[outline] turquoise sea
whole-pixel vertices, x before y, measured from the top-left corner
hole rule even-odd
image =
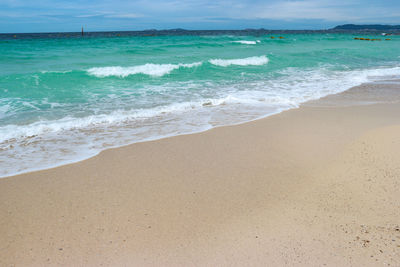
[[[88,158],[107,148],[158,138],[202,131],[219,126],[245,122],[297,107],[303,102],[343,91],[362,83],[385,79],[395,79],[400,77],[400,37],[390,35],[391,41],[385,41],[388,37],[345,34],[285,34],[283,39],[270,39],[271,35],[251,36],[231,36],[227,35],[205,36],[126,36],[79,38],[0,38],[0,177],[55,166]],[[355,41],[353,37],[381,38],[382,41]]]

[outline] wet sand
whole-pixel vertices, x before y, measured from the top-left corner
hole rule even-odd
[[[218,128],[203,133],[174,137],[107,150],[88,160],[52,169],[0,179],[0,266],[155,266],[360,266],[400,266],[400,119],[399,84],[367,84],[344,93],[308,103],[297,109],[245,124]]]

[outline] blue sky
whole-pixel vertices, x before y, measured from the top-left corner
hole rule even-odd
[[[400,24],[400,0],[257,0],[221,0],[173,0],[169,1],[155,0],[68,0],[0,0],[0,32],[42,32],[79,31],[82,25],[87,31],[132,30],[183,28],[188,29],[236,29],[255,28],[278,29],[327,29],[339,24],[349,23],[362,24],[376,23],[385,24]]]

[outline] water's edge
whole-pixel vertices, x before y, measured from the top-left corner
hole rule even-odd
[[[97,156],[101,153],[108,150],[115,149],[132,145],[139,143],[150,142],[168,138],[186,135],[199,134],[211,130],[222,127],[227,127],[240,125],[268,118],[282,113],[291,110],[297,109],[308,106],[311,107],[314,105],[308,105],[308,103],[318,103],[322,99],[336,95],[340,95],[346,92],[354,89],[361,86],[371,84],[371,82],[367,82],[349,88],[342,91],[326,95],[316,99],[309,100],[305,102],[301,103],[297,106],[289,108],[283,108],[275,112],[270,113],[248,120],[236,123],[231,123],[220,125],[211,126],[197,131],[187,132],[176,134],[172,134],[152,137],[120,145],[111,146],[104,149],[98,151],[90,155],[87,155],[83,157],[57,163],[44,167],[38,168],[34,168],[14,173],[10,175],[0,176],[0,179],[5,178],[10,178],[21,175],[36,172],[48,170],[67,165],[73,164],[84,161]],[[349,106],[358,106],[363,104],[354,102]],[[377,104],[379,103],[364,103],[364,105],[370,105]]]

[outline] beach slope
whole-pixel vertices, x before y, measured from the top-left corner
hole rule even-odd
[[[88,160],[52,169],[0,179],[0,266],[41,266],[50,265],[73,266],[148,266],[152,265],[199,266],[353,266],[400,265],[400,116],[399,102],[379,99],[376,104],[356,104],[348,99],[368,97],[369,86],[361,86],[341,94],[310,103],[274,116],[240,125],[216,128],[202,133],[174,137],[107,150]],[[382,85],[377,89],[387,90],[387,85]],[[390,93],[399,91],[397,85]]]

